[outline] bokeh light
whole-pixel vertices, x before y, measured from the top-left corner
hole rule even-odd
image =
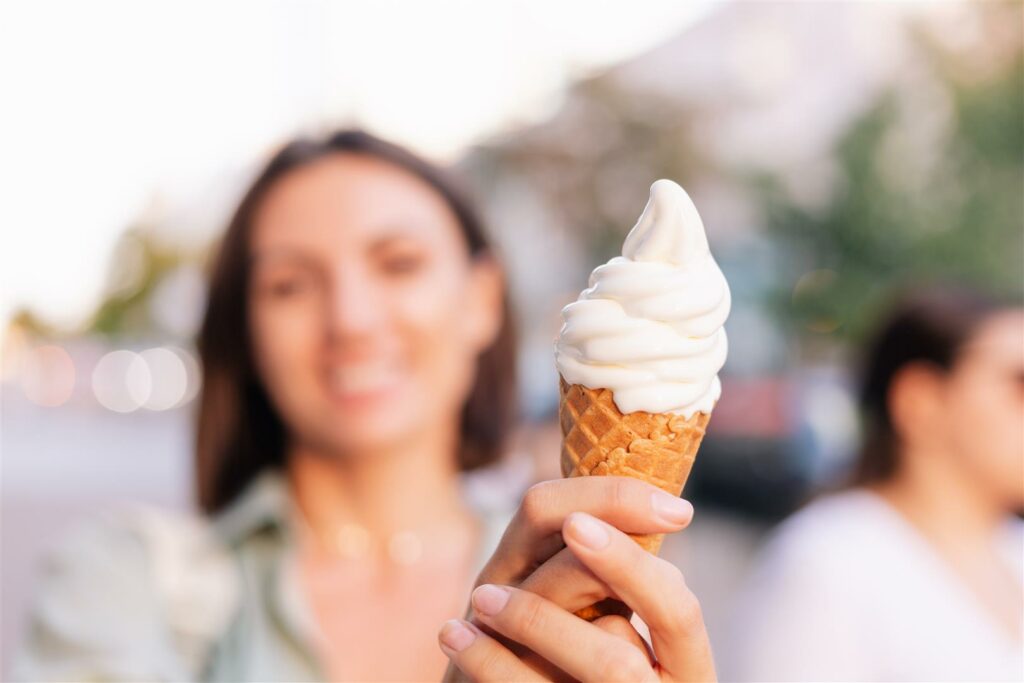
[[[152,392],[152,379],[149,366],[140,354],[126,350],[116,350],[103,356],[97,364],[92,374],[92,385],[95,396],[101,405],[115,412],[128,413],[135,411],[148,401]]]
[[[169,350],[176,354],[182,363],[186,374],[186,384],[185,391],[175,407],[180,407],[186,405],[196,398],[202,385],[202,377],[201,368],[197,359],[192,353],[184,349],[175,347],[168,347]]]
[[[76,374],[74,363],[66,350],[56,345],[42,345],[31,350],[22,360],[20,376],[22,389],[26,397],[35,404],[45,407],[57,407],[66,403],[71,396],[75,386]]]
[[[168,348],[158,347],[146,350],[140,353],[139,357],[147,365],[151,385],[151,389],[147,398],[140,405],[146,409],[158,411],[170,409],[178,405],[185,396],[188,388],[188,373],[184,364],[178,354]]]

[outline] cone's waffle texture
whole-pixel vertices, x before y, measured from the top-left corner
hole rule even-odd
[[[677,414],[637,412],[622,414],[613,401],[613,391],[606,389],[590,389],[577,384],[569,385],[563,379],[560,383],[560,400],[559,415],[562,434],[561,467],[563,476],[628,476],[644,480],[676,496],[680,495],[704,435],[710,415],[701,411],[688,418]],[[605,600],[578,611],[577,615],[589,621],[606,614],[629,614],[623,604],[613,600]],[[663,541],[664,534],[631,535],[646,550],[656,555]]]

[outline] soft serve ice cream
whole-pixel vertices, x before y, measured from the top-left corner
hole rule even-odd
[[[679,414],[689,418],[696,412],[710,413],[722,390],[718,375],[727,357],[727,340],[723,326],[730,309],[731,298],[727,283],[710,252],[702,221],[690,197],[679,185],[667,179],[654,182],[645,210],[624,241],[622,254],[592,271],[587,289],[562,311],[563,324],[556,342],[556,365],[565,382],[593,389],[611,389],[616,406],[623,414],[638,411]]]

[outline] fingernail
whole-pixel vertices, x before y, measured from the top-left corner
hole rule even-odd
[[[693,512],[693,507],[691,503],[686,500],[662,491],[652,493],[652,506],[657,514],[672,525],[684,524],[692,518]]]
[[[455,652],[460,652],[472,644],[477,635],[461,621],[457,619],[453,619],[446,622],[441,629],[439,637],[442,644]]]
[[[475,589],[472,595],[473,606],[479,613],[490,616],[496,615],[503,609],[509,600],[510,594],[508,590],[502,587],[488,584],[484,584]]]
[[[570,527],[573,535],[579,542],[593,550],[600,550],[604,548],[609,544],[610,540],[609,534],[602,524],[592,517],[583,513],[574,515]]]

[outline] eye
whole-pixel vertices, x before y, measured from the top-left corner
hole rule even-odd
[[[1010,373],[1012,380],[1018,390],[1024,395],[1024,369],[1020,370],[1017,370]]]
[[[301,280],[296,278],[275,282],[270,286],[269,291],[272,296],[279,297],[287,297],[301,291],[303,284]]]
[[[382,255],[379,262],[381,270],[388,275],[405,275],[414,273],[422,268],[425,262],[425,258],[421,254],[413,252],[396,252],[394,253]]]
[[[312,277],[306,274],[297,273],[288,275],[280,275],[267,278],[259,288],[266,295],[275,299],[286,299],[300,295],[312,289],[315,283]]]

